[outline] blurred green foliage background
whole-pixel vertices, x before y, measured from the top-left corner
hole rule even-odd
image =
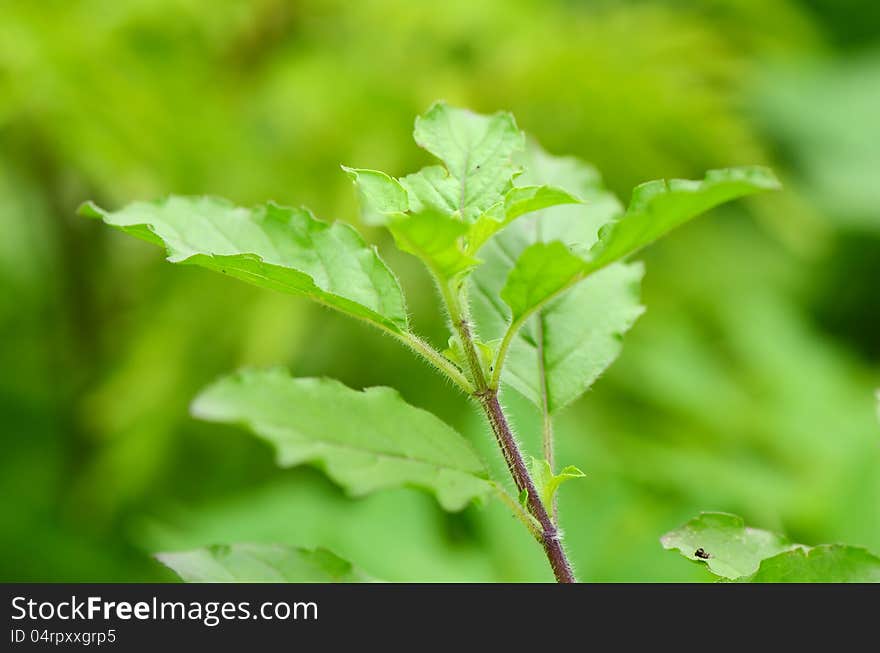
[[[310,207],[321,217],[359,221],[355,194],[339,163],[405,173],[429,160],[411,141],[412,119],[438,97],[483,112],[507,109],[553,153],[572,153],[599,166],[610,186],[626,200],[633,184],[656,177],[701,176],[706,168],[761,162],[775,167],[787,190],[716,211],[649,250],[643,297],[648,310],[627,337],[623,355],[587,396],[563,414],[558,425],[559,463],[579,465],[589,477],[563,488],[560,507],[570,552],[582,579],[600,581],[706,580],[704,572],[660,548],[658,536],[704,509],[731,511],[806,543],[844,541],[880,552],[880,432],[872,396],[880,375],[880,17],[871,0],[537,1],[285,0],[2,0],[0,15],[0,580],[168,580],[173,577],[149,553],[219,542],[258,541],[327,546],[377,577],[393,580],[550,580],[540,549],[500,505],[478,506],[447,516],[426,493],[392,490],[352,502],[314,469],[277,470],[268,447],[239,431],[194,422],[187,405],[199,388],[237,366],[282,363],[299,376],[328,374],[354,387],[394,383],[410,402],[438,413],[494,457],[493,445],[472,406],[391,340],[303,300],[261,291],[196,268],[168,266],[157,249],[75,216],[76,205],[90,197],[109,207],[172,193],[217,193],[244,205],[269,199]],[[379,231],[366,231],[402,278],[417,327],[438,345],[445,339],[428,278]],[[536,452],[537,416],[512,391],[505,397],[524,441]]]

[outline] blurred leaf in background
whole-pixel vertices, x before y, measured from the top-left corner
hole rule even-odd
[[[551,152],[592,161],[624,202],[635,184],[654,177],[700,177],[705,169],[744,164],[773,164],[788,191],[723,211],[684,229],[645,255],[644,315],[626,338],[621,357],[588,395],[561,412],[558,428],[559,456],[588,474],[561,493],[563,524],[579,574],[586,580],[706,580],[707,575],[664,554],[656,538],[701,510],[724,510],[802,542],[844,541],[880,551],[880,453],[873,395],[880,373],[880,216],[876,179],[878,30],[870,28],[871,2],[816,0],[516,1],[415,3],[402,0],[338,1],[82,0],[78,2],[7,0],[0,8],[0,414],[2,418],[0,576],[4,580],[160,580],[174,577],[148,554],[239,540],[328,548],[375,577],[390,580],[549,580],[544,560],[503,507],[489,505],[446,516],[423,492],[391,490],[353,501],[315,470],[276,470],[269,448],[234,430],[191,421],[186,408],[200,387],[243,365],[285,364],[298,376],[334,376],[352,388],[396,384],[407,402],[433,411],[468,437],[494,465],[502,464],[469,404],[389,339],[301,301],[191,269],[164,265],[160,252],[74,216],[76,205],[91,196],[109,208],[175,193],[220,194],[243,206],[271,200],[311,207],[320,218],[358,222],[357,199],[339,163],[402,173],[430,162],[410,141],[413,118],[438,98],[486,112],[506,109]],[[378,231],[366,229],[408,290],[415,327],[440,346],[433,293],[413,258],[394,252]],[[537,453],[538,417],[526,399],[506,396],[524,440]]]

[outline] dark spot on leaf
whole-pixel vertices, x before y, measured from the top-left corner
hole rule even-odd
[[[703,548],[699,548],[694,552],[694,556],[700,559],[701,559],[705,560],[710,558],[710,554],[706,552]]]

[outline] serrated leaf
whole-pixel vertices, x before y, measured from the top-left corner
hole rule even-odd
[[[533,480],[539,495],[544,505],[551,514],[554,498],[561,484],[571,479],[582,478],[586,476],[580,469],[574,466],[565,466],[558,474],[554,473],[548,461],[543,459],[533,458],[530,467]]]
[[[756,583],[779,583],[790,582],[801,583],[818,582],[841,583],[880,583],[880,559],[863,548],[837,544],[797,548],[763,560],[757,572],[745,581]]]
[[[621,337],[631,326],[643,310],[639,302],[639,288],[643,270],[640,264],[616,263],[590,277],[548,304],[523,326],[510,345],[502,379],[543,409],[545,393],[549,410],[554,413],[579,397],[613,361],[621,350]],[[480,253],[485,262],[474,274],[472,281],[473,309],[482,337],[500,338],[512,318],[512,310],[498,298],[515,262],[526,249],[539,243],[533,253],[551,253],[547,267],[537,260],[530,273],[546,277],[535,288],[553,280],[546,273],[554,268],[553,251],[574,267],[594,243],[600,226],[623,210],[612,194],[602,188],[601,180],[595,169],[571,157],[555,157],[531,143],[524,159],[525,173],[516,180],[530,186],[545,183],[564,188],[573,195],[584,198],[585,203],[544,209],[509,226],[487,243]],[[517,305],[517,299],[511,298],[519,313],[527,308],[530,281],[522,277],[524,303]],[[546,237],[557,244],[547,246]]]
[[[698,517],[660,538],[665,549],[678,550],[685,558],[705,564],[711,572],[725,579],[740,582],[880,582],[880,558],[861,548],[844,545],[822,545],[811,547],[793,543],[784,537],[768,531],[746,527],[741,517],[725,513],[702,513]]]
[[[509,113],[498,113],[486,116],[438,102],[416,120],[414,134],[416,143],[443,161],[451,179],[455,183],[454,206],[466,222],[471,222],[496,202],[510,187],[516,169],[511,156],[524,148],[524,136]],[[448,196],[445,191],[441,195]]]
[[[270,202],[250,209],[238,207],[225,200],[211,197],[172,197],[156,202],[135,202],[116,212],[106,211],[89,202],[80,208],[80,214],[96,218],[127,233],[164,247],[169,261],[197,265],[235,277],[259,286],[308,297],[323,304],[396,333],[404,333],[409,327],[402,293],[396,278],[372,247],[368,246],[352,227],[338,222],[330,224],[317,219],[308,210],[284,207]]]
[[[685,558],[705,563],[712,573],[727,579],[735,579],[755,573],[762,560],[791,549],[797,546],[782,536],[763,530],[746,527],[743,519],[733,514],[713,512],[704,512],[681,527],[666,534],[660,540],[666,550],[678,550]]]
[[[515,219],[527,213],[554,205],[581,201],[564,189],[547,185],[513,186],[513,178],[518,169],[512,159],[514,153],[522,149],[524,138],[509,114],[501,113],[487,116],[437,103],[416,120],[414,136],[417,143],[442,160],[444,165],[433,165],[398,179],[377,171],[343,167],[358,187],[364,221],[389,226],[400,248],[421,258],[442,284],[469,272],[481,262],[474,255],[488,239]]]
[[[193,416],[210,421],[242,425],[276,447],[278,464],[285,468],[307,463],[317,464],[335,481],[353,495],[360,496],[380,489],[408,485],[430,490],[446,510],[458,510],[491,490],[485,467],[466,440],[454,430],[432,414],[407,404],[394,389],[378,386],[358,392],[332,379],[293,378],[281,369],[243,371],[215,382],[198,396],[192,406]]]
[[[234,544],[230,545],[218,545],[187,551],[156,554],[156,558],[188,583],[251,582],[282,583],[328,583],[333,582],[350,583],[373,582],[373,580],[344,559],[323,548],[313,550],[283,545],[253,544]]]

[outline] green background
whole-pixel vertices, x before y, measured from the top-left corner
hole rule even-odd
[[[376,577],[392,580],[551,580],[540,549],[500,505],[487,504],[449,515],[426,493],[401,489],[350,501],[315,469],[276,470],[269,447],[240,431],[192,421],[187,410],[192,395],[219,375],[243,365],[285,364],[297,376],[328,375],[355,387],[395,384],[409,402],[436,412],[494,457],[489,436],[472,406],[392,340],[302,300],[255,289],[196,268],[168,266],[157,249],[74,215],[76,205],[89,197],[110,208],[171,193],[219,194],[246,205],[269,199],[311,207],[319,216],[358,223],[356,196],[339,163],[405,174],[429,160],[411,141],[412,120],[438,98],[485,112],[506,109],[552,153],[572,153],[597,165],[624,200],[635,183],[658,177],[700,177],[706,168],[745,164],[772,164],[786,190],[716,210],[646,252],[645,314],[626,338],[623,355],[586,396],[560,415],[558,463],[579,465],[588,475],[561,490],[562,525],[579,577],[593,581],[707,580],[707,572],[662,549],[657,538],[701,510],[726,510],[806,544],[841,541],[880,551],[880,434],[873,391],[880,383],[880,24],[874,2],[823,0],[705,0],[701,2],[450,1],[112,0],[3,0],[0,11],[0,580],[172,580],[149,553],[226,542],[278,542],[330,548]],[[402,277],[417,329],[439,346],[445,337],[430,282],[413,258],[394,252],[387,234],[358,225]],[[537,415],[512,391],[504,398],[526,445],[536,452]]]

